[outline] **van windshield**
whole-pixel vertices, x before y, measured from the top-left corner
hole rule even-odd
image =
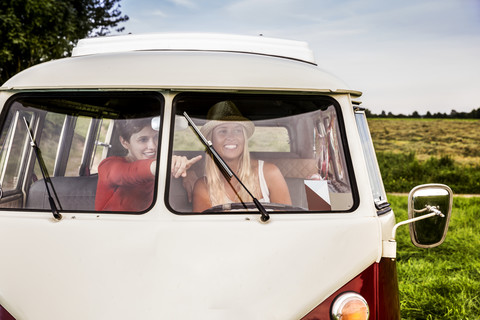
[[[0,208],[37,211],[48,210],[66,212],[71,211],[80,212],[120,212],[137,213],[144,212],[154,204],[157,150],[159,139],[159,131],[158,124],[153,129],[153,123],[159,123],[163,106],[163,97],[157,93],[141,92],[45,92],[15,95],[3,110],[0,125]],[[32,149],[32,143],[38,147]]]
[[[258,211],[252,204],[252,196],[260,201],[267,210],[275,212],[348,212],[354,209],[356,196],[352,177],[351,164],[344,132],[341,112],[335,100],[324,96],[298,95],[264,95],[192,93],[178,95],[174,100],[172,157],[201,158],[188,169],[186,177],[179,179],[169,177],[167,204],[176,213],[219,213]],[[202,134],[236,175],[230,179],[225,177],[206,148],[184,117],[184,113],[188,114]]]

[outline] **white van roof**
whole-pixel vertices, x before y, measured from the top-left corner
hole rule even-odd
[[[306,42],[272,38],[261,36],[252,36],[206,33],[150,33],[152,34],[128,35],[88,38],[80,40],[75,48],[73,49],[72,56],[79,56],[103,53],[109,53],[135,51],[181,50],[190,51],[220,51],[249,53],[269,55],[288,58],[307,62],[315,64],[314,54]]]
[[[20,72],[2,85],[0,91],[8,90],[81,89],[133,89],[204,90],[280,91],[289,92],[297,91],[310,92],[346,93],[359,97],[361,92],[352,90],[340,79],[321,69],[314,63],[313,54],[305,42],[246,36],[232,36],[213,34],[201,37],[197,34],[152,34],[135,36],[130,35],[93,38],[81,40],[74,52],[74,56],[42,63]]]

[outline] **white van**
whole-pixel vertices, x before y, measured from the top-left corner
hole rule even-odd
[[[398,225],[410,223],[412,241],[421,248],[440,245],[448,228],[453,192],[445,185],[425,185],[413,189],[409,198],[409,221],[397,224],[386,197],[364,113],[357,100],[362,93],[348,88],[343,82],[318,67],[308,46],[302,42],[259,37],[207,34],[151,34],[82,39],[69,58],[43,63],[21,72],[0,86],[0,319],[378,319],[400,319],[395,260],[395,232]],[[232,163],[204,133],[211,120],[230,120],[212,117],[208,110],[220,103],[232,105],[242,120],[245,157],[250,157],[250,168],[258,169],[250,178],[227,166],[219,177],[224,200],[205,210],[199,206],[198,185],[213,187],[206,166]],[[133,184],[109,206],[101,203],[107,189],[116,192],[120,185],[101,182],[104,159],[122,159],[131,164],[121,127],[131,120],[146,120],[156,149],[150,153],[151,184]],[[173,159],[197,159],[181,177],[174,177]],[[140,175],[140,169],[119,169],[109,172],[126,180]],[[262,191],[255,187],[265,174]],[[273,181],[270,172],[282,173]]]

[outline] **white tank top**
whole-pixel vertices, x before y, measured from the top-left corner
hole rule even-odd
[[[266,203],[270,202],[269,193],[268,187],[264,176],[263,165],[264,167],[264,161],[260,160],[258,160],[258,173],[261,191],[262,195],[262,199],[258,200],[261,202],[265,202]]]
[[[260,187],[262,195],[262,199],[259,199],[259,201],[265,203],[269,203],[270,201],[268,188],[267,183],[265,179],[263,170],[264,162],[263,160],[258,160],[258,172]],[[223,203],[230,203],[234,202],[225,195],[224,201],[226,201]]]

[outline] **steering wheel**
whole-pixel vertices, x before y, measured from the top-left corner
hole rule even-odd
[[[246,202],[244,203],[231,203],[223,204],[215,206],[203,211],[203,213],[229,212],[234,211],[243,212],[247,211],[258,212],[257,208],[253,202]],[[276,203],[261,203],[265,210],[269,212],[276,211],[282,212],[284,211],[289,212],[308,211],[305,208],[282,204]]]

